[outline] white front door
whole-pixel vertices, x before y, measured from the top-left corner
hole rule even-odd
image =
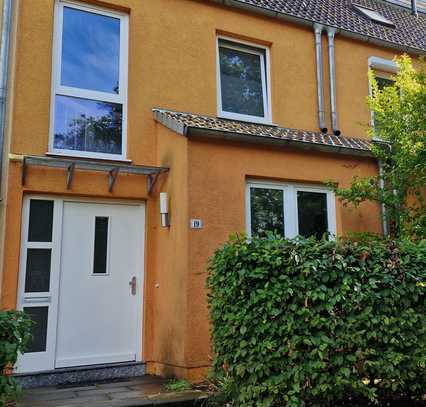
[[[144,205],[139,205],[68,201],[45,198],[54,208],[51,222],[54,232],[50,243],[23,243],[23,253],[34,256],[30,249],[34,246],[50,249],[52,260],[49,267],[40,261],[36,262],[23,259],[21,263],[21,307],[37,316],[36,312],[44,311],[46,322],[34,328],[35,344],[41,341],[43,346],[33,347],[21,357],[18,366],[20,372],[48,370],[55,368],[141,360],[141,351],[144,229]],[[44,198],[29,198],[24,205],[24,213],[28,218],[24,222],[24,230],[26,234],[34,222],[40,229],[44,227],[42,220],[32,220],[30,208],[40,206]],[[48,274],[43,281],[50,277],[51,282],[39,294],[29,293],[27,288],[33,286],[37,288],[37,284],[31,284],[31,278],[39,278],[44,273]]]

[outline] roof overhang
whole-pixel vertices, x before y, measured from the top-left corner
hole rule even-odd
[[[426,55],[426,50],[414,47],[405,46],[364,34],[362,34],[335,26],[327,25],[319,21],[316,21],[275,11],[265,7],[250,4],[236,0],[209,0],[209,1],[223,5],[248,11],[254,13],[294,23],[312,27],[316,24],[321,24],[324,28],[329,27],[334,28],[336,32],[344,36],[361,41],[371,43],[383,47],[389,48],[408,53],[419,55]]]
[[[216,140],[226,140],[243,143],[277,147],[285,147],[353,156],[373,157],[369,142],[365,140],[325,135],[313,132],[301,132],[308,135],[309,139],[300,138],[300,130],[282,128],[275,126],[260,125],[220,118],[173,111],[157,108],[153,108],[153,114],[155,120],[174,132],[189,138],[195,137]],[[274,132],[270,133],[272,128]]]
[[[207,129],[190,127],[186,127],[185,131],[185,135],[189,137],[205,138],[212,139],[239,142],[243,142],[247,144],[252,144],[273,147],[287,147],[316,152],[321,152],[354,156],[373,157],[372,151],[356,149],[337,146],[308,143],[301,141],[268,137],[257,135],[236,133]]]

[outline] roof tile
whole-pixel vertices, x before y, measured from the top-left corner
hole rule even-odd
[[[251,6],[306,20],[311,22],[318,23],[338,28],[356,34],[385,41],[400,47],[405,47],[422,51],[426,51],[426,13],[420,13],[416,16],[412,15],[409,9],[381,0],[234,0],[234,2]],[[377,23],[365,17],[355,10],[352,4],[373,9],[395,24],[394,28]]]
[[[192,129],[211,131],[215,131],[229,134],[245,136],[262,137],[266,139],[271,139],[305,143],[312,145],[325,146],[366,152],[370,152],[371,141],[362,139],[345,137],[341,135],[323,134],[319,132],[314,132],[268,125],[257,124],[213,117],[180,112],[155,108],[153,111],[155,120],[176,132],[180,134],[185,134]]]

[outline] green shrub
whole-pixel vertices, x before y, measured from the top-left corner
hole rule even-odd
[[[401,397],[420,400],[426,386],[426,312],[425,301],[426,243],[395,242],[369,238],[356,242],[349,240],[332,241],[297,238],[293,240],[286,240],[270,235],[265,239],[253,239],[249,241],[235,237],[216,252],[210,263],[210,271],[207,283],[212,324],[212,338],[215,355],[213,370],[216,378],[228,378],[227,393],[236,406],[273,406],[332,405],[349,397],[364,397],[373,401],[384,398]]]
[[[18,311],[0,311],[0,400],[0,406],[4,406],[15,399],[19,392],[19,388],[14,378],[10,375],[10,371],[16,362],[19,352],[24,352],[27,344],[31,337],[30,330],[32,322],[24,312]]]

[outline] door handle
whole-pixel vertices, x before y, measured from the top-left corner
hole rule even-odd
[[[129,283],[129,284],[131,287],[131,293],[132,295],[136,295],[136,278],[137,277],[133,276]]]

